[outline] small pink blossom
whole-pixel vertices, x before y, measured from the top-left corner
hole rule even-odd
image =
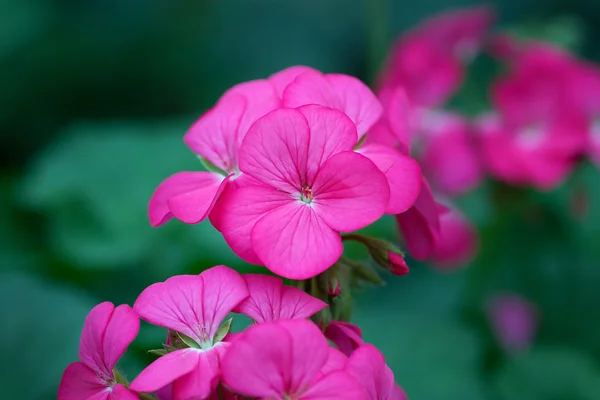
[[[58,400],[76,400],[92,398],[96,400],[135,400],[139,397],[121,384],[117,382],[113,371],[118,360],[124,353],[139,331],[139,319],[133,310],[127,305],[121,305],[115,308],[111,302],[105,302],[98,305],[91,310],[85,321],[80,342],[79,357],[82,362],[75,362],[69,365],[64,372],[58,392]]]
[[[405,392],[394,382],[394,374],[387,365],[383,356],[380,351],[370,344],[363,344],[354,351],[347,361],[345,370],[357,380],[362,386],[367,400],[407,400]]]
[[[302,400],[363,400],[364,395],[358,383],[344,370],[337,369],[337,362],[332,365],[327,364],[339,358],[330,359],[330,346],[318,327],[308,320],[279,320],[279,321],[254,325],[250,327],[232,343],[222,363],[222,381],[233,391],[250,397],[279,400],[289,399]],[[320,372],[324,367],[331,371],[325,373]]]
[[[357,141],[356,128],[350,119],[340,111],[326,107],[313,105],[292,109],[278,109],[261,118],[251,127],[240,149],[240,167],[249,184],[226,193],[221,221],[222,232],[227,242],[239,256],[250,262],[264,265],[277,274],[290,279],[306,279],[322,272],[338,260],[342,252],[340,231],[352,231],[367,226],[382,216],[389,202],[390,189],[385,175],[367,158],[353,151]]]
[[[302,319],[310,317],[329,305],[324,302],[311,296],[300,289],[284,285],[281,279],[276,277],[257,274],[245,274],[243,277],[248,287],[249,292],[249,296],[234,308],[233,312],[245,314],[258,323],[275,321],[281,319]]]
[[[538,327],[539,322],[538,313],[534,305],[527,300],[517,295],[511,294],[507,295],[499,295],[493,298],[489,303],[487,309],[489,319],[494,332],[501,345],[508,351],[518,351],[528,347],[531,343]]]
[[[433,252],[431,255],[431,259],[435,265],[441,269],[448,270],[454,269],[467,263],[476,255],[479,240],[477,232],[470,222],[456,208],[451,208],[448,212],[440,213],[440,233]]]
[[[364,343],[362,337],[362,333],[359,327],[350,323],[342,321],[333,321],[326,326],[325,333],[326,337],[334,343],[341,352],[347,356],[350,356],[354,350]]]
[[[143,291],[135,302],[134,309],[142,318],[152,324],[164,327],[187,336],[190,347],[174,351],[160,357],[144,370],[140,374],[130,385],[134,391],[146,393],[154,392],[171,384],[173,400],[182,400],[195,397],[206,398],[219,382],[220,370],[220,363],[230,343],[226,341],[220,341],[216,335],[222,321],[249,293],[244,279],[235,271],[225,266],[217,266],[203,272],[199,275],[182,275],[169,278],[163,283],[157,283],[150,286]]]

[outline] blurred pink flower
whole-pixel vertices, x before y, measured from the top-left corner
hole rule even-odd
[[[135,302],[134,309],[142,318],[152,324],[168,328],[182,335],[182,341],[186,337],[188,348],[176,350],[160,357],[140,373],[131,384],[131,388],[137,392],[150,393],[172,384],[172,395],[174,400],[186,399],[195,397],[206,398],[219,382],[221,360],[230,344],[217,335],[220,325],[226,315],[248,296],[248,290],[245,282],[237,272],[225,266],[217,266],[203,272],[199,275],[183,275],[171,277],[164,282],[151,285],[143,291]]]
[[[337,369],[344,357],[338,354],[332,357],[332,350],[319,328],[312,322],[305,320],[279,320],[279,321],[254,325],[250,327],[232,343],[222,363],[222,371],[223,382],[234,391],[246,396],[267,399],[301,399],[360,400],[364,399],[364,394],[356,380],[343,369]]]
[[[492,329],[501,345],[506,351],[518,351],[528,347],[531,343],[536,333],[539,324],[537,311],[534,305],[526,299],[514,294],[506,294],[493,297],[488,304],[487,311]]]
[[[284,285],[281,279],[276,277],[257,274],[246,274],[241,277],[243,277],[248,287],[249,296],[235,307],[233,311],[237,313],[245,314],[258,323],[275,321],[281,319],[302,319],[310,317],[329,305],[324,302],[316,298],[297,288]]]
[[[58,400],[77,400],[91,398],[101,400],[135,400],[139,397],[121,384],[117,382],[113,371],[118,360],[124,353],[139,331],[139,319],[133,310],[127,305],[121,305],[115,308],[111,302],[104,302],[93,308],[88,315],[85,320],[80,342],[79,355],[81,362],[75,362],[69,365],[64,372],[58,391]]]
[[[346,363],[345,370],[359,382],[363,388],[367,400],[406,400],[407,397],[403,390],[395,383],[393,373],[387,365],[383,356],[380,351],[370,344],[363,344],[354,351]]]
[[[306,279],[321,273],[338,260],[342,252],[340,231],[352,231],[367,226],[381,217],[389,202],[389,186],[385,175],[367,158],[353,151],[357,141],[356,127],[352,121],[340,111],[326,107],[311,105],[293,109],[278,109],[259,119],[248,132],[240,149],[240,167],[251,184],[228,192],[222,198],[224,206],[220,216],[222,232],[227,242],[238,255],[251,263],[262,264],[279,275],[291,279]]]
[[[431,255],[431,259],[434,265],[445,270],[450,270],[464,265],[470,261],[476,254],[478,247],[479,238],[477,232],[470,222],[455,208],[451,208],[446,212],[440,213],[440,232],[434,249]]]

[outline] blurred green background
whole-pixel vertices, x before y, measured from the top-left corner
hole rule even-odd
[[[76,360],[79,336],[85,315],[97,302],[132,303],[143,288],[175,274],[195,273],[218,263],[249,271],[207,222],[190,227],[176,221],[152,230],[146,218],[146,204],[157,183],[175,171],[200,169],[200,165],[181,141],[187,127],[231,85],[246,80],[265,77],[287,66],[303,63],[327,72],[344,72],[370,82],[387,46],[396,35],[431,14],[473,2],[443,0],[389,1],[388,12],[373,12],[380,0],[0,0],[0,221],[0,304],[5,313],[0,320],[2,373],[0,379],[4,399],[53,399],[65,365]],[[443,272],[411,261],[411,274],[401,278],[387,278],[384,288],[366,289],[355,298],[355,322],[362,326],[366,340],[377,345],[384,353],[398,380],[413,400],[483,399],[600,400],[600,176],[596,167],[584,163],[560,189],[547,193],[506,187],[490,180],[458,202],[481,232],[481,251],[475,262],[455,272]],[[570,47],[586,58],[600,60],[600,3],[596,0],[505,0],[494,3],[499,15],[498,27],[511,27]],[[487,322],[483,305],[498,292],[517,292],[539,308],[542,322],[531,348],[515,356],[501,350]],[[473,65],[469,80],[451,104],[468,114],[486,109],[485,89],[495,68],[482,56]],[[164,340],[164,331],[145,325],[121,365],[132,378],[149,359],[146,351]],[[398,239],[392,219],[384,219],[366,231],[383,237]],[[589,208],[578,218],[572,216],[570,205],[576,193],[588,199]]]

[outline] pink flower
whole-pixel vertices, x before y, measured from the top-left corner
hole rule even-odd
[[[111,302],[104,302],[93,308],[88,315],[85,321],[80,342],[79,357],[82,362],[75,362],[69,365],[64,372],[58,392],[58,400],[78,400],[82,399],[115,400],[137,400],[138,396],[116,381],[115,375],[113,371],[118,360],[124,353],[139,331],[139,319],[133,310],[127,305],[121,305],[115,308]]]
[[[343,400],[364,399],[364,395],[358,383],[346,372],[327,365],[331,352],[329,344],[317,326],[312,322],[305,320],[279,320],[281,321],[253,325],[232,343],[222,363],[222,372],[223,382],[234,391],[243,395],[263,399],[286,399]],[[319,372],[325,367],[331,371],[324,373]]]
[[[538,314],[535,306],[525,299],[517,295],[510,294],[496,296],[489,302],[487,310],[489,319],[493,330],[503,348],[509,351],[518,351],[528,347],[531,343],[538,327]]]
[[[220,362],[230,343],[221,341],[223,333],[217,335],[221,323],[228,313],[248,296],[248,290],[245,282],[237,272],[225,266],[217,266],[203,272],[199,275],[181,275],[170,278],[163,283],[157,283],[150,286],[143,291],[135,302],[134,309],[142,318],[152,324],[168,328],[179,333],[189,347],[171,352],[159,358],[144,370],[140,374],[130,385],[134,391],[147,393],[154,392],[172,383],[172,400],[187,399],[195,397],[206,398],[218,383],[220,374]]]
[[[423,260],[429,257],[434,251],[440,232],[439,207],[435,200],[427,182],[423,180],[420,193],[414,205],[407,211],[396,216],[396,220],[404,238],[408,251],[412,257],[418,260]]]
[[[186,223],[197,223],[203,220],[210,214],[220,195],[234,179],[240,175],[238,152],[241,143],[251,124],[259,118],[280,106],[282,92],[296,76],[311,69],[307,67],[298,66],[286,69],[264,80],[251,81],[234,86],[224,94],[214,107],[198,119],[184,136],[185,144],[207,164],[211,172],[179,172],[169,177],[158,186],[149,203],[149,214],[151,225],[156,227],[175,217]],[[210,221],[218,227],[218,217]]]
[[[421,126],[415,138],[416,156],[422,166],[424,174],[436,189],[448,195],[457,195],[462,194],[474,188],[483,178],[483,169],[475,143],[472,137],[473,131],[470,123],[460,115],[437,111],[427,111],[421,119]]]
[[[472,58],[481,46],[486,33],[494,19],[493,11],[487,6],[450,11],[430,18],[401,37],[391,51],[379,82],[378,89],[383,90],[400,86],[405,88],[411,103],[421,107],[436,107],[447,101],[451,94],[457,90],[463,79],[463,63]]]
[[[350,323],[342,321],[333,321],[325,328],[325,336],[335,344],[341,352],[347,356],[349,356],[364,342],[362,338],[362,333],[359,327]]]
[[[240,168],[249,184],[226,193],[221,218],[221,230],[227,242],[238,255],[251,263],[262,264],[277,274],[290,279],[306,279],[322,272],[338,260],[342,252],[341,231],[352,231],[367,226],[382,216],[389,201],[389,187],[385,175],[367,158],[353,151],[357,138],[355,125],[342,112],[330,108],[313,105],[292,109],[278,109],[257,120],[248,133],[240,149]]]
[[[386,365],[383,355],[375,347],[369,344],[363,344],[353,352],[346,363],[345,370],[357,380],[362,386],[367,400],[406,400],[407,398],[404,392],[399,386],[395,384],[393,371]]]
[[[456,209],[453,208],[448,211],[440,214],[440,233],[435,245],[431,258],[434,264],[442,269],[449,270],[465,264],[471,260],[476,254],[478,246],[478,235],[476,230],[466,218]]]
[[[249,293],[248,297],[235,307],[234,312],[244,314],[250,317],[259,323],[275,321],[281,319],[302,319],[310,317],[329,305],[324,302],[311,296],[300,289],[284,285],[280,278],[257,274],[245,274],[243,277],[248,287]]]

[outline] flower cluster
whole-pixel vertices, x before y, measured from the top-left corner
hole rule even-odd
[[[107,301],[95,307],[86,318],[81,338],[79,357],[81,361],[72,363],[65,371],[58,393],[58,400],[155,398],[160,400],[211,399],[330,399],[401,400],[406,398],[401,388],[394,383],[394,377],[380,352],[373,346],[363,342],[358,328],[346,323],[332,324],[325,330],[308,319],[328,305],[297,288],[284,285],[279,278],[263,275],[242,275],[225,266],[216,266],[197,275],[180,275],[152,285],[141,292],[132,309],[126,305],[115,307]],[[151,351],[160,356],[129,383],[114,366],[138,333],[140,319],[168,329],[167,340],[162,349]],[[255,323],[241,333],[230,333],[231,319],[225,320],[230,312],[244,314],[253,319]],[[341,344],[336,348],[329,344],[328,338]],[[351,335],[343,334],[344,330],[352,331]]]

